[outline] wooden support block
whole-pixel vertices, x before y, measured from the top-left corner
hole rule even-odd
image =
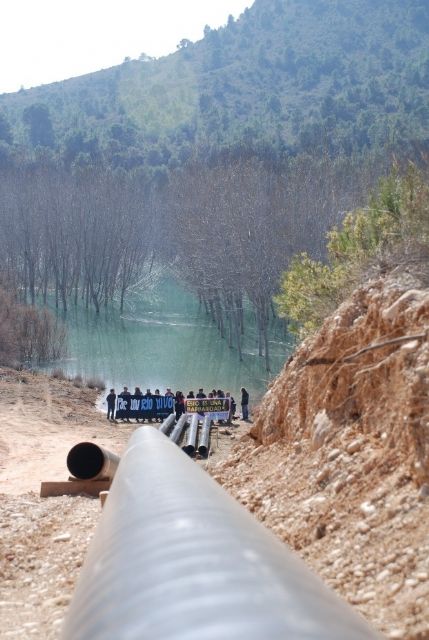
[[[71,481],[62,481],[42,482],[41,484],[40,497],[51,497],[65,495],[70,495],[74,496],[83,494],[98,497],[100,492],[109,490],[111,482],[110,480],[75,480]]]
[[[109,493],[109,491],[100,491],[99,496],[101,504],[101,507],[104,507],[104,504],[106,500]]]

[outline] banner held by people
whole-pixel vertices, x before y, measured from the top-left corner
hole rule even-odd
[[[125,395],[118,395],[117,399],[115,417],[117,419],[145,419],[149,420],[158,419],[164,419],[174,411],[174,397],[168,396],[161,396],[153,395],[149,397],[145,396]]]
[[[201,416],[210,415],[211,420],[228,420],[230,413],[230,398],[221,397],[223,398],[205,398],[185,399],[185,409],[187,413],[197,413]]]

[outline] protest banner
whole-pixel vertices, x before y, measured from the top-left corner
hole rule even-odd
[[[136,396],[132,395],[128,396],[118,395],[116,403],[115,419],[145,419],[149,420],[160,419],[164,419],[174,411],[174,398],[170,396],[158,396],[152,395],[148,397],[144,396]]]
[[[228,420],[230,413],[230,398],[197,398],[193,399],[185,399],[185,411],[188,413],[197,413],[201,416],[209,414],[212,420]]]

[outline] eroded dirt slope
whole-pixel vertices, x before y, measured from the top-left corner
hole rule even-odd
[[[302,344],[275,381],[264,398],[250,433],[237,444],[230,459],[217,465],[213,472],[218,481],[282,539],[294,549],[338,592],[389,638],[423,640],[429,637],[429,349],[427,332],[429,328],[429,291],[381,281],[360,289],[327,320],[319,333]]]

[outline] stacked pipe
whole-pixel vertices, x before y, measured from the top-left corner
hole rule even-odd
[[[182,448],[188,455],[193,456],[195,452],[198,428],[199,423],[198,414],[193,414],[192,416],[189,430],[186,443]]]
[[[178,444],[181,437],[183,431],[187,423],[187,415],[186,413],[181,415],[174,428],[170,436],[170,440],[176,444]]]
[[[176,414],[172,413],[163,421],[164,422],[160,425],[159,430],[161,433],[168,434],[168,433],[175,422],[175,415]]]
[[[211,424],[211,420],[208,414],[204,418],[198,450],[199,454],[203,457],[207,457],[209,452],[210,432]]]

